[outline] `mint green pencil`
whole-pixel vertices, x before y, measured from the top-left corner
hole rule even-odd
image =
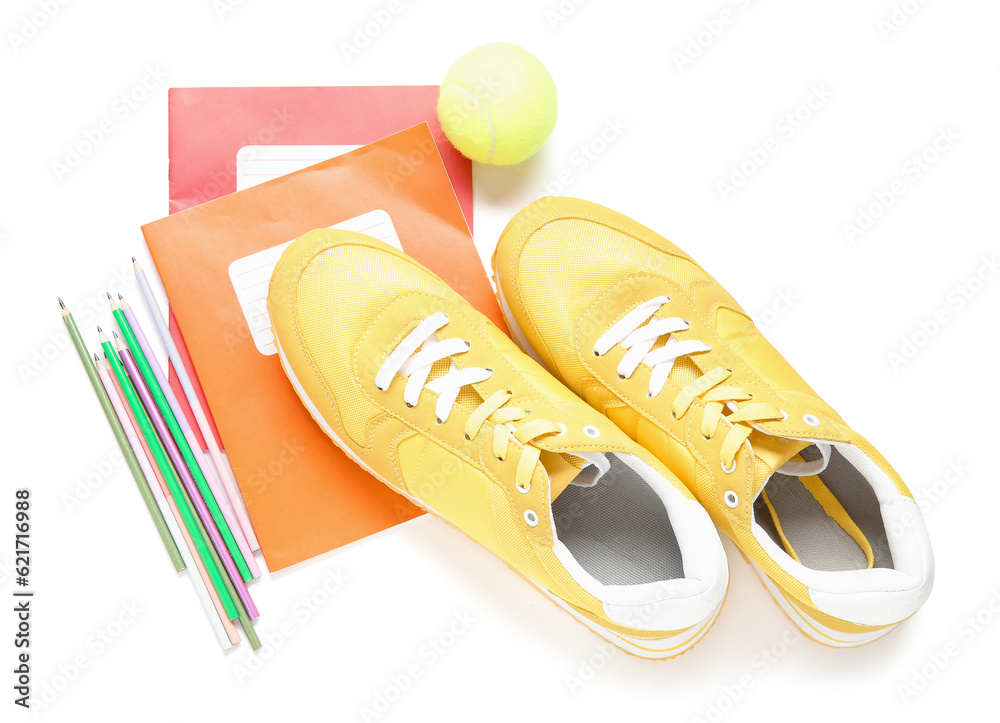
[[[59,299],[63,320],[71,337],[118,444],[145,504],[176,571],[181,573],[185,568],[182,557],[143,475],[137,459],[126,437],[123,427],[114,410],[95,368],[72,315],[61,298]]]
[[[236,540],[218,504],[186,438],[155,376],[127,319],[115,299],[108,293],[108,298],[115,318],[123,334],[126,345],[132,353],[139,371],[149,390],[185,462],[234,562],[244,582],[252,581],[253,577]]]
[[[98,327],[101,346],[133,412],[168,487],[208,574],[230,620],[235,620],[238,615],[237,610],[223,580],[224,576],[209,551],[210,546],[199,532],[190,504],[181,492],[182,486],[169,462],[164,448],[135,390],[106,334]]]

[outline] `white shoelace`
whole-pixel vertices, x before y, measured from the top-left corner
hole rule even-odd
[[[663,389],[676,359],[686,355],[710,351],[711,346],[698,340],[676,340],[672,334],[689,329],[689,323],[678,317],[654,318],[655,313],[670,300],[668,296],[659,296],[642,303],[623,317],[598,338],[594,346],[594,354],[601,357],[619,344],[628,351],[616,369],[621,378],[630,378],[642,362],[651,367],[648,391],[649,398],[656,397]],[[706,394],[709,401],[726,406],[732,413],[728,419],[717,406],[709,421],[707,413],[702,432],[707,438],[713,436],[719,419],[726,421],[734,429],[734,422],[751,423],[781,416],[773,405],[756,405],[761,411],[761,417],[754,416],[750,405],[741,414],[737,401],[750,401],[751,396],[738,387],[718,387],[732,372],[718,368],[689,385],[679,396],[684,398],[680,415],[686,411],[694,397]],[[818,474],[826,469],[831,457],[831,445],[815,442],[822,457],[812,462],[786,462],[777,471],[785,475],[806,476]],[[733,438],[734,442],[748,443],[748,430]],[[663,346],[654,350],[657,341],[664,335],[669,335]],[[730,473],[734,468],[723,461],[723,470]],[[730,443],[728,451],[735,454],[735,447]],[[675,407],[675,419],[679,416]]]
[[[456,338],[440,341],[435,333],[448,323],[448,317],[443,312],[436,312],[425,319],[406,336],[390,354],[380,368],[375,378],[376,387],[385,392],[398,372],[408,379],[404,391],[404,401],[411,407],[418,403],[421,390],[425,387],[439,395],[435,410],[439,422],[446,422],[463,386],[484,381],[492,376],[493,370],[479,367],[458,368],[452,360],[449,372],[427,383],[431,369],[436,362],[466,351],[471,347],[469,342]]]
[[[621,378],[630,378],[642,362],[653,368],[649,382],[649,395],[654,398],[661,392],[676,359],[685,355],[711,350],[710,346],[698,340],[679,341],[669,336],[664,346],[655,350],[651,349],[661,336],[687,330],[690,326],[687,322],[677,317],[650,320],[653,316],[670,298],[665,296],[660,296],[643,303],[624,316],[596,341],[593,351],[599,356],[604,355],[617,344],[628,350],[616,370]]]
[[[447,421],[462,387],[488,380],[493,374],[493,369],[477,367],[459,368],[451,359],[449,372],[429,382],[428,378],[434,363],[471,350],[471,343],[457,338],[441,340],[435,333],[448,323],[448,316],[438,311],[419,323],[391,352],[381,366],[375,378],[377,389],[388,391],[397,372],[407,378],[403,398],[409,407],[416,407],[423,388],[439,394],[435,409],[439,425]],[[464,428],[466,440],[474,441],[488,419],[493,425],[493,454],[501,461],[506,459],[511,445],[516,444],[521,450],[514,479],[517,490],[525,494],[530,490],[533,471],[540,458],[540,448],[530,443],[539,437],[559,433],[562,428],[557,423],[539,418],[524,422],[530,411],[508,405],[514,394],[509,390],[497,390],[484,399],[469,415]],[[531,527],[538,523],[538,516],[532,511],[534,522],[526,518]]]

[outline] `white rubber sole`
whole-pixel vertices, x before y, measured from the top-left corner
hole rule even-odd
[[[832,629],[811,616],[786,597],[760,568],[748,560],[777,604],[807,637],[822,644],[834,647],[856,647],[876,641],[891,632],[898,624],[868,633],[848,633]],[[497,295],[503,317],[517,344],[523,351],[552,373],[528,341],[524,333],[515,320],[507,302],[498,279],[496,281]]]
[[[695,645],[707,632],[717,618],[722,607],[723,602],[703,621],[685,630],[668,637],[657,639],[638,638],[617,633],[603,627],[579,613],[565,602],[528,577],[520,575],[557,605],[596,634],[628,653],[645,659],[660,660],[679,656]],[[275,343],[281,365],[300,399],[314,420],[334,443],[366,471],[423,510],[447,522],[446,518],[428,505],[391,483],[364,463],[334,431],[313,403],[290,367],[280,344],[275,336]]]
[[[748,561],[778,605],[800,629],[804,635],[814,641],[832,647],[843,648],[858,647],[879,640],[897,627],[899,623],[867,633],[850,633],[833,629],[815,619],[781,592],[772,580],[752,561]]]

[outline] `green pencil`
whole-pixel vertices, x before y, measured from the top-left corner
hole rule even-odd
[[[180,451],[183,458],[239,572],[245,582],[251,581],[253,577],[227,522],[212,492],[169,404],[123,312],[109,292],[108,298],[115,318],[124,336],[126,345],[132,353],[141,374]]]
[[[240,599],[232,583],[227,575],[223,575],[223,579],[231,597],[237,606],[240,624],[245,632],[253,650],[258,650],[263,646],[253,626],[252,621],[243,603]],[[208,549],[220,570],[224,568],[216,550],[209,544]],[[207,539],[207,532],[201,520],[196,514],[194,517],[199,533]],[[194,506],[185,487],[181,484],[180,489],[188,505]]]
[[[101,345],[114,373],[117,378],[158,466],[162,473],[187,529],[217,593],[230,620],[236,620],[238,613],[224,581],[224,577],[209,550],[210,546],[200,532],[188,498],[182,494],[182,486],[167,458],[166,453],[139,398],[116,353],[106,335],[98,327]]]
[[[151,492],[119,419],[115,413],[110,401],[93,365],[89,352],[83,342],[73,316],[60,297],[59,302],[62,312],[62,317],[111,428],[150,515],[165,547],[176,572],[185,571],[185,566],[175,541],[167,527],[161,512]]]

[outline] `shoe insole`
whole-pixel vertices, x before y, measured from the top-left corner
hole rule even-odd
[[[568,486],[552,503],[553,517],[558,538],[587,572],[604,585],[633,585],[684,577],[682,556],[666,510],[658,495],[639,475],[613,454],[609,454],[610,468],[594,487]]]

